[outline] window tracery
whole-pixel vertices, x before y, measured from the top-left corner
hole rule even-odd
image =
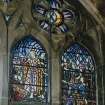
[[[12,101],[36,101],[43,102],[47,103],[48,95],[48,59],[47,54],[45,50],[41,44],[35,39],[30,35],[25,37],[22,40],[18,41],[12,49],[11,52],[11,62],[9,78],[10,78],[9,82],[10,88],[10,96]]]
[[[96,89],[95,72],[95,68],[94,61],[92,57],[87,50],[80,45],[76,43],[72,45],[72,46],[65,50],[63,55],[62,56],[61,60],[62,74],[62,104],[65,105],[96,105]]]
[[[46,1],[38,3],[39,4],[35,3],[33,4],[32,9],[33,16],[36,18],[36,12],[38,16],[39,15],[39,17],[37,17],[37,18],[39,22],[40,27],[44,30],[48,32],[56,33],[60,32],[61,33],[65,33],[69,31],[69,29],[66,23],[68,22],[66,21],[74,21],[75,17],[75,14],[73,10],[68,9],[64,9],[62,8],[62,4],[60,3],[63,3],[59,0],[51,0],[47,2]],[[40,16],[42,18],[39,18]]]
[[[59,7],[61,6],[59,2],[56,2],[53,0],[54,1],[54,5],[52,5],[53,3],[50,4],[50,2],[48,2],[45,4],[42,3],[37,5],[36,4],[32,7],[34,8],[33,11],[33,12],[37,12],[41,18],[39,18],[39,23],[40,27],[48,32],[49,32],[49,29],[52,28],[51,31],[53,32],[51,33],[56,32],[61,32],[65,33],[69,31],[69,29],[68,25],[67,25],[65,20],[69,20],[70,22],[74,17],[75,19],[75,15],[74,11],[73,11],[69,9],[63,10]],[[26,67],[22,69],[26,69],[29,64],[28,65],[27,61],[23,61],[26,63],[22,64],[26,66]],[[51,7],[51,9],[47,8],[46,7],[45,5],[49,3]],[[24,77],[27,81],[27,78],[29,78],[31,77],[27,77],[26,73],[27,74],[25,71],[24,75],[25,75]],[[82,74],[80,74],[80,78],[81,78],[80,82],[84,81],[81,79],[83,79]],[[36,73],[36,75],[39,74],[40,71],[39,69],[39,72]],[[21,91],[21,89],[19,88],[16,90]],[[43,73],[42,71],[40,74],[42,75]],[[84,89],[85,87],[82,83],[83,87]],[[24,87],[26,88],[30,87],[28,86]],[[57,4],[57,6],[53,6],[55,5]],[[30,52],[34,52],[33,50]],[[42,88],[38,89],[41,90],[41,89]],[[20,97],[19,101],[21,99]],[[31,82],[33,81],[28,81]],[[49,1],[51,0],[47,0]],[[35,9],[34,7],[35,5]],[[71,11],[71,15],[70,13]],[[43,17],[44,15],[44,19]],[[80,103],[82,103],[81,101]],[[7,19],[8,21],[8,18]],[[72,97],[71,98],[72,100]]]

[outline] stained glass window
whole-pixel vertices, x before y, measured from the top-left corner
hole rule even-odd
[[[62,76],[62,105],[96,105],[96,87],[95,74],[95,70],[94,61],[88,50],[77,43],[75,43],[70,47],[65,50],[62,56],[61,60]]]
[[[15,102],[22,101],[34,101],[45,102],[46,104],[48,97],[47,98],[48,94],[48,59],[47,54],[45,50],[41,44],[40,42],[30,35],[23,38],[23,39],[17,42],[11,50],[11,61],[9,77],[10,78],[9,82],[10,86],[10,99],[13,101],[17,101]]]
[[[43,1],[37,4],[38,3],[34,3],[32,7],[32,12],[34,17],[36,18],[36,16],[39,15],[41,16],[41,18],[37,17],[38,21],[39,19],[39,24],[42,29],[48,32],[49,32],[50,28],[52,30],[50,31],[54,33],[56,32],[65,33],[69,31],[68,27],[66,23],[66,20],[69,20],[70,21],[74,19],[75,17],[75,15],[73,11],[69,9],[68,11],[68,9],[64,9],[63,11],[62,6],[62,0],[45,0],[43,3]],[[36,14],[37,12],[37,15]]]

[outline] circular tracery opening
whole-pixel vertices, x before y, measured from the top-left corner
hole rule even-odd
[[[63,22],[63,18],[60,12],[56,10],[49,10],[46,15],[47,18],[50,23],[58,26],[59,25]]]

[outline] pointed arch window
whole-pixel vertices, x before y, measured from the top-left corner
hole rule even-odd
[[[88,50],[79,44],[77,42],[70,47],[65,50],[61,58],[62,77],[62,105],[96,105],[96,89],[95,72],[95,66],[94,61],[91,55]]]
[[[10,62],[11,61],[9,76],[9,81],[10,87],[9,85],[10,93],[10,97],[11,101],[17,101],[15,102],[24,101],[31,101],[45,102],[46,104],[48,97],[48,56],[46,51],[39,41],[35,39],[35,38],[30,35],[29,35],[20,40],[12,47],[11,52]]]

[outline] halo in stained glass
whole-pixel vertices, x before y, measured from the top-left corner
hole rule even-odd
[[[29,35],[18,41],[15,45],[11,50],[11,58],[10,73],[9,78],[10,76],[10,94],[11,100],[16,101],[29,101],[31,100],[36,101],[47,102],[48,94],[48,59],[46,50],[44,48],[40,42],[30,35]]]
[[[63,54],[61,59],[62,75],[62,105],[96,105],[96,90],[95,73],[95,68],[94,61],[92,57],[86,48],[83,47],[77,43],[76,43],[72,45],[72,46],[65,50]]]

